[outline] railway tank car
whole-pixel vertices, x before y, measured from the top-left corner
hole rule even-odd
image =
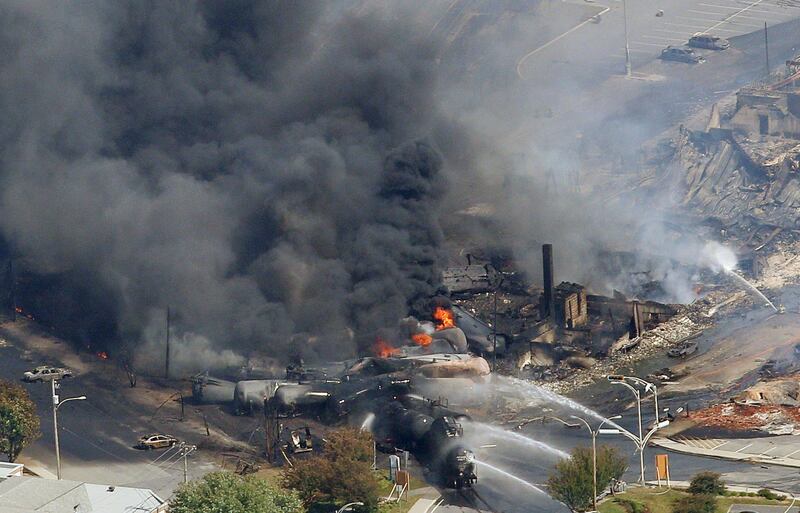
[[[389,405],[383,418],[385,422],[384,432],[395,447],[410,451],[423,463],[440,476],[445,486],[458,489],[472,486],[477,480],[477,468],[474,453],[463,440],[463,429],[456,416],[450,411],[441,411],[436,408],[419,411],[410,407],[419,403],[416,401],[406,404],[394,400]]]

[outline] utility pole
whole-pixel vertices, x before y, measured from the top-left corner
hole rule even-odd
[[[496,372],[497,352],[497,296],[499,287],[503,284],[504,278],[494,266],[490,264],[486,264],[484,267],[489,284],[493,290],[493,310],[492,333],[493,349],[492,358],[492,372]]]
[[[10,286],[11,296],[11,304],[12,322],[16,322],[16,314],[17,316],[16,307],[16,282],[14,274],[13,258],[9,258],[9,268],[8,270]]]
[[[165,378],[169,379],[170,372],[170,309],[171,308],[167,307],[166,312],[166,344],[165,367]]]
[[[187,456],[198,448],[194,445],[188,445],[184,442],[181,442],[180,447],[183,459],[183,473],[184,483],[188,483],[188,460]]]
[[[492,328],[493,340],[493,356],[492,371],[496,373],[497,351],[497,285],[494,289],[493,308],[493,324]]]
[[[769,76],[771,71],[769,59],[768,36],[767,26],[767,22],[765,20],[764,25],[764,30],[765,52],[766,75]]]
[[[632,73],[632,69],[630,57],[629,40],[628,30],[627,9],[627,0],[623,0],[623,7],[624,29],[625,40],[626,76],[631,77]]]

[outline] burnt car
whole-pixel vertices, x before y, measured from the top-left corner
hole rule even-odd
[[[139,438],[137,443],[136,448],[144,450],[148,450],[171,447],[175,445],[179,442],[174,436],[162,434],[149,434],[151,435],[146,435]]]
[[[660,57],[663,60],[681,62],[692,64],[697,64],[706,61],[703,57],[698,55],[690,48],[679,46],[669,46],[662,51]]]
[[[698,48],[714,50],[723,50],[727,49],[731,46],[729,41],[723,38],[709,34],[701,33],[696,33],[688,41],[688,46]]]
[[[686,358],[691,355],[698,351],[698,343],[691,341],[689,341],[668,350],[667,354],[671,357],[676,358]]]
[[[23,375],[23,380],[27,382],[39,382],[55,380],[72,377],[73,373],[70,369],[48,366],[40,366],[30,371],[26,371]]]

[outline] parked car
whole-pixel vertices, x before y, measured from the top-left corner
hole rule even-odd
[[[701,56],[697,55],[691,48],[673,46],[669,46],[662,51],[660,57],[663,60],[675,61],[693,64],[704,62],[706,60]]]
[[[72,377],[74,375],[70,369],[47,366],[40,366],[30,371],[26,371],[23,375],[23,380],[27,382],[41,382]]]
[[[730,48],[730,42],[723,38],[709,34],[697,33],[690,38],[688,42],[688,46],[692,47],[716,50],[724,50]]]
[[[178,439],[170,435],[160,434],[153,434],[140,437],[136,446],[137,449],[150,450],[160,448],[172,447],[178,443]]]
[[[668,350],[668,356],[678,358],[685,358],[693,354],[698,351],[698,346],[697,342],[689,341]]]

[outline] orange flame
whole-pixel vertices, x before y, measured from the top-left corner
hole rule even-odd
[[[20,306],[15,306],[15,312],[31,320],[35,320],[33,315],[31,314],[26,313]]]
[[[424,333],[418,333],[411,336],[414,343],[422,347],[426,347],[432,343],[432,337]]]
[[[107,360],[109,358],[108,353],[104,351],[99,351],[101,352],[97,352],[96,355],[99,359],[103,360]]]
[[[373,346],[373,351],[375,355],[381,358],[387,358],[391,356],[395,355],[399,353],[399,349],[395,348],[385,341],[381,339],[377,339],[377,340]]]
[[[441,307],[436,307],[432,317],[437,321],[436,330],[442,330],[455,327],[455,320],[453,312],[449,309]]]

